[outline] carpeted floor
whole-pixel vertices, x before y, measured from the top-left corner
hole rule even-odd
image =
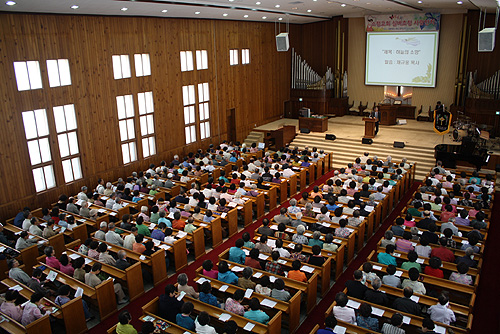
[[[491,244],[491,239],[500,234],[500,227],[492,223],[488,234],[489,246],[486,246],[481,277],[481,283],[478,288],[474,312],[474,319],[471,334],[500,333],[500,307],[490,307],[500,300],[500,289],[496,288],[495,281],[498,274],[496,266],[494,266],[496,249]],[[410,197],[417,188],[419,183],[415,183],[373,236],[368,240],[366,245],[359,253],[325,296],[309,315],[307,319],[298,329],[296,333],[309,333],[316,324],[323,325],[325,312],[334,300],[335,294],[342,290],[346,281],[352,278],[353,272],[361,266],[382,236],[384,232],[399,214]],[[186,273],[191,280],[195,275],[195,271],[207,259],[217,262],[219,253],[233,245],[236,239],[240,238],[243,232],[248,232],[253,236],[255,229],[260,225],[263,218],[270,218],[279,213],[280,206],[235,235],[227,240],[222,244],[171,277],[167,281],[151,290],[125,307],[132,315],[133,319],[132,324],[139,330],[142,323],[137,319],[142,315],[141,307],[154,298],[162,294],[165,285],[175,283],[178,274]],[[104,333],[117,323],[118,312],[113,315],[90,330],[89,333]],[[500,218],[500,193],[497,193],[491,219],[491,223]],[[313,185],[309,186],[305,191],[311,191],[313,186],[322,183],[334,173],[329,172],[316,181]],[[300,199],[300,193],[294,197]],[[288,201],[282,205],[288,207]]]

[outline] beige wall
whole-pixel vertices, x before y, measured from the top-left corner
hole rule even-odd
[[[429,106],[433,107],[438,100],[442,101],[448,107],[453,101],[455,80],[457,68],[460,34],[462,30],[462,14],[446,14],[441,16],[441,27],[439,39],[438,68],[435,88],[424,88],[416,87],[413,91],[413,96],[412,105],[417,106],[417,111],[422,105],[424,110],[427,110]],[[367,101],[371,107],[374,103],[383,100],[383,86],[368,86],[364,84],[365,72],[366,36],[364,25],[364,18],[351,18],[349,21],[349,39],[348,86],[349,104],[354,100],[358,106],[361,99],[365,105]]]

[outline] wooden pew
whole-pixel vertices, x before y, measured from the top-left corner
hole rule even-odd
[[[16,321],[2,312],[0,312],[0,315],[4,317],[7,320],[0,322],[0,328],[4,329],[7,333],[18,334],[16,333],[35,334],[48,334],[52,333],[49,315],[45,315],[26,326],[24,326],[19,322]]]

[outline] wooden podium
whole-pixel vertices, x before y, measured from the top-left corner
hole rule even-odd
[[[379,104],[379,110],[381,114],[380,124],[383,125],[395,125],[396,123],[396,114],[398,109],[398,105],[385,104],[381,104],[380,106]]]
[[[375,138],[375,123],[378,121],[374,118],[368,118],[366,117],[362,119],[365,123],[365,133],[364,138]]]

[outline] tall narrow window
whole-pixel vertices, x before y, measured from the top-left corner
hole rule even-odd
[[[143,76],[147,76],[151,75],[151,71],[150,60],[149,54],[136,54],[134,55],[136,76],[138,77]]]
[[[238,56],[238,49],[231,49],[230,52],[230,65],[238,65],[239,61]]]
[[[18,90],[21,91],[38,89],[42,89],[42,82],[40,68],[38,61],[24,61],[20,62],[13,62],[17,84]]]
[[[198,86],[198,96],[199,108],[200,130],[200,139],[204,139],[210,137],[210,126],[209,119],[210,115],[209,110],[209,83],[199,83]]]
[[[208,68],[208,59],[207,50],[196,50],[196,56],[197,70],[209,69]]]
[[[249,64],[250,62],[250,50],[248,49],[242,49],[242,64]]]
[[[142,140],[143,158],[156,154],[156,150],[154,124],[154,119],[153,115],[154,111],[153,97],[152,92],[146,92],[142,93],[138,93],[138,101],[140,120],[141,136]]]
[[[114,79],[118,79],[129,78],[131,77],[131,73],[129,56],[127,55],[113,55],[112,58],[113,65]]]
[[[77,125],[74,106],[73,104],[68,104],[70,105],[58,106],[53,108],[54,117],[60,154],[62,160],[62,164],[65,181],[67,183],[82,178],[82,173],[80,159],[80,155],[77,134]]]
[[[195,85],[182,86],[183,96],[184,113],[185,131],[185,139],[187,145],[196,141],[196,130],[195,125],[196,121],[195,116]]]
[[[49,81],[49,86],[51,87],[66,86],[71,85],[71,77],[70,72],[69,63],[68,59],[59,59],[55,60],[47,60],[47,70]]]
[[[117,107],[119,123],[120,135],[123,159],[123,163],[126,164],[137,160],[137,156],[135,136],[134,117],[134,112],[133,99],[132,95],[126,95],[124,96],[117,96]]]
[[[192,71],[194,68],[193,60],[193,56],[192,51],[181,51],[180,53],[181,71]]]
[[[36,191],[39,192],[52,188],[56,185],[53,168],[53,164],[50,147],[49,138],[49,130],[46,111],[44,108],[32,111],[26,111],[22,113],[23,121],[32,170]]]

